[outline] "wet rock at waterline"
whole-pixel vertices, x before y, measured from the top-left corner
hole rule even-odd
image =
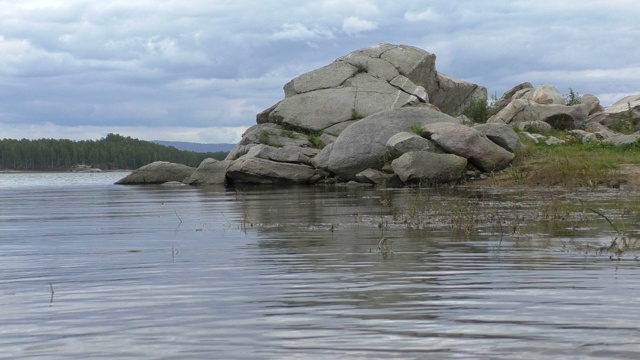
[[[467,160],[463,157],[452,154],[441,154],[424,151],[407,152],[395,160],[394,159],[391,165],[394,171],[403,182],[432,184],[439,183],[445,183],[461,179],[467,165]]]
[[[181,182],[185,179],[193,174],[196,169],[185,165],[163,161],[157,161],[141,167],[122,179],[116,182],[116,184],[160,184],[173,181]]]
[[[188,177],[183,182],[184,184],[191,185],[203,185],[226,184],[226,172],[228,168],[234,161],[227,160],[219,161],[211,158],[207,158],[201,162],[197,169]]]
[[[278,162],[254,157],[244,157],[233,162],[227,170],[226,175],[229,182],[234,183],[271,184],[280,184],[284,185],[295,184],[310,184],[315,183],[329,176],[326,172],[307,165]]]

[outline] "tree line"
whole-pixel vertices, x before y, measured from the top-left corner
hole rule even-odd
[[[110,134],[99,140],[87,140],[77,141],[62,139],[48,139],[28,140],[4,139],[0,140],[0,169],[7,170],[67,170],[79,164],[87,165],[105,170],[116,169],[135,169],[154,161],[166,161],[184,164],[190,166],[197,167],[202,160],[209,157],[220,160],[226,158],[227,152],[214,152],[202,153],[180,150],[176,148],[157,144],[116,134]]]

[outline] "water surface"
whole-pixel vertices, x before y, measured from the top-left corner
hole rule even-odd
[[[259,187],[234,190],[222,187],[142,186],[113,186],[123,173],[84,174],[0,174],[0,358],[84,359],[88,358],[173,359],[215,358],[234,359],[360,358],[509,359],[517,358],[594,359],[635,359],[640,357],[639,264],[633,251],[617,256],[595,250],[618,235],[607,221],[589,211],[567,213],[557,199],[572,203],[576,197],[609,215],[615,224],[624,224],[627,238],[637,238],[636,194],[611,191],[566,194],[561,191],[534,193],[516,189],[499,193],[469,189],[441,190],[386,190],[340,187]]]

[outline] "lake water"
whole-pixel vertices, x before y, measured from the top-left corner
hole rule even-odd
[[[146,186],[113,186],[125,173],[72,174],[0,173],[0,358],[77,359],[111,358],[124,359],[417,359],[586,359],[640,359],[640,262],[634,247],[618,254],[603,249],[616,237],[629,243],[638,239],[638,193],[627,190],[597,190],[569,193],[558,190],[414,189],[385,190],[353,187],[253,187],[235,190],[222,187]]]

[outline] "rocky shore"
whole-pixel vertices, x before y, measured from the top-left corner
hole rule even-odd
[[[567,97],[551,85],[534,86],[529,83],[518,84],[493,103],[494,114],[484,123],[478,125],[462,114],[471,107],[487,103],[487,88],[436,71],[434,54],[415,47],[404,45],[378,44],[346,55],[323,67],[298,76],[284,85],[284,98],[256,115],[256,124],[244,133],[241,140],[224,160],[205,159],[197,169],[174,163],[154,162],[143,167],[117,182],[121,184],[162,183],[176,181],[191,185],[226,184],[315,184],[349,182],[395,187],[410,184],[429,184],[455,182],[465,178],[479,178],[508,166],[523,146],[522,139],[558,145],[565,140],[543,135],[553,128],[567,131],[581,141],[604,141],[616,145],[633,143],[640,137],[639,133],[621,134],[621,127],[635,126],[640,120],[640,95],[626,97],[606,108],[602,107],[598,98],[590,94]]]

